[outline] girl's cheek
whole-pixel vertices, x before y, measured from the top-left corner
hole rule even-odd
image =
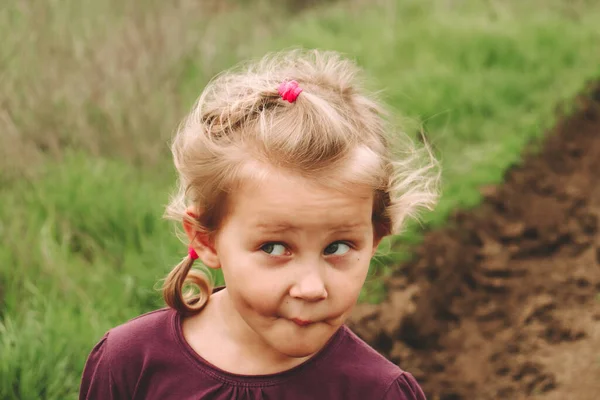
[[[342,270],[351,270],[359,267],[366,262],[368,265],[368,256],[362,251],[351,250],[348,253],[341,256],[331,257],[329,261],[331,265],[335,268]]]

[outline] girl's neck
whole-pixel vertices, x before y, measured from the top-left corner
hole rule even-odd
[[[198,314],[183,321],[183,333],[186,340],[193,349],[204,359],[218,368],[231,373],[245,375],[261,375],[277,373],[290,369],[304,362],[311,357],[297,358],[290,357],[276,351],[265,343],[241,317],[231,302],[226,288],[212,295],[205,308]]]

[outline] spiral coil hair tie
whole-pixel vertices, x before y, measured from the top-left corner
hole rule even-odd
[[[298,96],[303,90],[303,89],[298,86],[298,82],[294,80],[286,81],[281,83],[278,89],[279,95],[285,100],[291,103],[295,102]]]
[[[193,247],[190,246],[188,250],[188,254],[191,259],[194,260],[198,259],[199,258],[198,255]]]

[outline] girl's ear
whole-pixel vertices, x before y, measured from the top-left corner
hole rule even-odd
[[[198,223],[194,223],[190,220],[198,221],[198,214],[192,207],[188,207],[186,214],[187,218],[184,217],[182,223],[190,243],[198,255],[199,259],[209,268],[217,269],[221,267],[220,261],[212,240],[207,232],[201,230]]]
[[[376,234],[374,236],[372,252],[371,257],[373,257],[374,256],[383,237],[380,236]]]
[[[373,246],[371,258],[375,255],[375,254],[379,245],[384,237],[388,235],[390,228],[389,224],[386,222],[378,221],[374,221],[373,234]]]

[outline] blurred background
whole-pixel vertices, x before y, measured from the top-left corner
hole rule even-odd
[[[535,142],[555,123],[556,108],[569,109],[569,102],[591,79],[600,76],[600,2],[591,0],[328,0],[195,0],[102,0],[3,0],[0,5],[0,320],[0,399],[75,399],[81,372],[89,351],[106,330],[133,317],[163,305],[157,283],[185,254],[185,246],[174,236],[174,227],[162,219],[163,208],[176,181],[167,143],[209,78],[239,61],[262,56],[265,52],[298,46],[341,51],[358,62],[372,79],[370,83],[401,116],[404,127],[411,135],[423,128],[442,161],[444,186],[440,207],[385,244],[385,255],[379,258],[361,300],[377,303],[384,295],[378,279],[410,255],[410,247],[419,241],[424,230],[443,225],[453,210],[473,207],[480,202],[479,186],[500,182],[507,167],[517,162],[524,147]]]

